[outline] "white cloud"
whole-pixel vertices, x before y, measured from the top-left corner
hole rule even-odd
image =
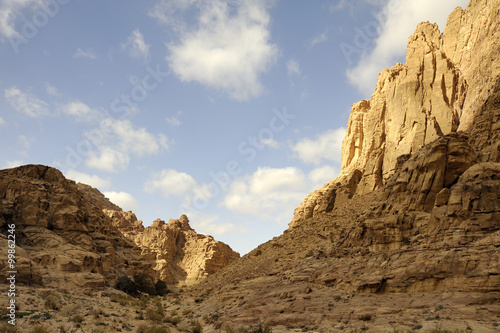
[[[295,60],[289,60],[287,63],[287,71],[288,75],[298,75],[302,72],[300,70],[299,63]]]
[[[330,10],[331,12],[335,12],[339,11],[343,9],[347,6],[348,2],[347,0],[338,0],[335,4],[330,6]]]
[[[2,118],[0,116],[0,126],[4,125],[5,123],[6,125],[6,121]]]
[[[94,109],[83,103],[79,101],[74,101],[62,106],[62,112],[67,115],[74,117],[76,120],[80,121],[89,122],[93,122],[104,118],[106,115],[105,111],[101,111]]]
[[[238,226],[232,223],[217,223],[219,216],[215,215],[210,215],[196,214],[190,213],[189,218],[191,224],[196,231],[203,234],[216,235],[220,235],[230,233],[244,233],[247,229],[243,226]]]
[[[132,153],[140,157],[150,155],[158,154],[163,149],[169,149],[168,139],[162,134],[156,136],[150,133],[144,128],[136,129],[133,125],[130,120],[119,120],[109,119],[101,123],[101,125],[105,133],[109,133],[107,140],[108,142],[112,142],[112,146],[117,147],[121,152]]]
[[[279,149],[280,145],[277,141],[271,138],[269,139],[260,140],[259,143],[269,148],[275,149]]]
[[[425,21],[436,22],[443,31],[448,16],[456,6],[460,6],[464,7],[468,4],[469,0],[445,0],[437,2],[433,0],[428,0],[403,2],[400,0],[389,0],[384,5],[378,16],[378,23],[375,17],[372,23],[378,26],[378,36],[374,41],[375,47],[370,51],[363,49],[358,52],[363,52],[361,58],[356,66],[347,71],[347,76],[350,83],[362,92],[366,94],[370,94],[374,91],[378,75],[383,68],[389,68],[393,66],[397,59],[404,57],[408,39],[413,33],[418,23]],[[355,46],[353,41],[351,46]]]
[[[144,190],[149,193],[154,193],[155,191],[159,191],[163,193],[165,197],[174,196],[184,196],[193,191],[198,186],[196,181],[191,175],[171,169],[164,169],[151,175],[150,179],[146,182],[144,186]]]
[[[132,34],[128,37],[127,42],[122,44],[122,48],[128,52],[130,56],[137,58],[141,58],[146,61],[149,57],[149,53],[150,45],[145,43],[144,37],[142,33],[137,29],[132,32]]]
[[[96,175],[91,175],[74,170],[70,170],[66,172],[65,173],[65,177],[74,181],[89,185],[96,188],[103,189],[109,187],[111,183],[108,179],[104,179]]]
[[[238,100],[246,100],[260,95],[264,90],[259,79],[259,75],[266,72],[270,65],[274,63],[278,55],[278,48],[270,42],[270,33],[268,29],[270,19],[265,1],[243,1],[232,7],[225,1],[218,0],[208,2],[204,1],[177,1],[178,8],[186,8],[190,5],[196,3],[200,11],[196,28],[189,30],[179,28],[180,39],[178,43],[172,43],[168,45],[170,53],[167,59],[173,72],[183,81],[188,82],[194,81],[226,93],[232,98]],[[172,16],[172,6],[160,3],[152,15],[161,21]]]
[[[6,1],[0,1],[0,36],[7,38],[19,37],[21,36],[19,32],[17,32],[15,27],[16,19],[19,17],[22,10],[28,8],[35,10],[39,8],[43,4],[45,0],[10,0]]]
[[[133,211],[137,212],[139,210],[139,206],[136,200],[131,194],[124,192],[116,192],[110,191],[112,192],[104,192],[103,194],[113,203],[117,205],[125,211]]]
[[[171,125],[177,127],[175,126],[179,126],[183,123],[179,120],[180,115],[182,115],[182,111],[178,111],[177,114],[177,116],[174,116],[169,118],[167,117],[166,119],[167,123]]]
[[[88,49],[84,50],[80,48],[77,48],[77,50],[75,54],[74,53],[73,58],[81,58],[96,59],[96,57],[95,53],[92,49]]]
[[[150,133],[144,128],[138,128],[128,119],[123,120],[115,119],[109,116],[106,110],[100,110],[94,109],[79,101],[75,101],[60,107],[63,113],[73,117],[79,121],[99,124],[95,127],[85,132],[84,137],[93,148],[87,155],[86,166],[108,172],[115,172],[121,170],[125,170],[128,166],[132,156],[142,157],[147,156],[156,155],[165,150],[168,150],[171,144],[166,136],[162,134],[155,135]]]
[[[291,147],[292,151],[294,151],[303,162],[318,165],[324,160],[338,162],[341,160],[341,155],[342,141],[345,135],[346,129],[344,128],[337,128],[339,129],[330,130],[316,136],[314,139],[306,138],[300,141]]]
[[[35,96],[31,94],[22,92],[14,86],[4,90],[4,95],[11,107],[20,112],[30,117],[34,118],[48,115],[50,114],[47,103],[39,99]]]
[[[60,97],[61,95],[56,87],[55,87],[51,85],[47,82],[46,83],[46,91],[48,95],[55,97]]]
[[[126,169],[130,161],[130,156],[122,151],[119,151],[110,147],[105,146],[99,147],[98,152],[94,151],[90,152],[86,161],[86,165],[89,167],[108,172],[114,172]]]
[[[5,169],[13,168],[21,166],[25,164],[23,161],[19,160],[10,160],[12,161],[6,160],[3,165],[2,168]]]
[[[272,220],[279,223],[285,223],[289,221],[292,216],[294,210],[306,195],[309,189],[306,176],[301,170],[291,167],[279,169],[269,168],[259,168],[254,174],[240,177],[233,181],[228,192],[224,198],[222,205],[226,208],[241,214],[250,214],[262,219]]]
[[[316,45],[327,41],[328,39],[327,33],[326,31],[321,34],[313,38],[309,43],[310,47],[314,47]]]
[[[313,186],[314,188],[318,188],[322,186],[323,184],[332,180],[337,177],[340,173],[338,169],[333,166],[326,165],[326,166],[319,167],[311,171],[308,176],[309,180],[314,184]]]

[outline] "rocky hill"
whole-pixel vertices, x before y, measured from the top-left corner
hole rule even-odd
[[[353,310],[370,311],[370,318],[378,317],[378,331],[394,329],[394,315],[408,316],[416,309],[408,310],[417,295],[425,312],[412,320],[425,320],[435,301],[448,303],[454,309],[447,312],[449,328],[469,329],[457,319],[475,323],[481,332],[495,331],[494,322],[478,325],[479,318],[496,318],[500,313],[498,302],[500,298],[500,124],[500,1],[472,0],[465,10],[457,8],[450,16],[443,34],[435,24],[421,23],[409,39],[406,62],[382,71],[370,101],[362,101],[353,105],[342,150],[342,171],[340,176],[308,195],[295,212],[293,219],[284,234],[260,246],[239,261],[217,273],[197,290],[206,300],[200,311],[207,311],[217,303],[222,322],[251,322],[259,319],[270,324],[305,330],[362,330],[366,322]]]
[[[159,220],[155,221],[151,227],[144,228],[132,212],[124,212],[95,188],[66,179],[57,169],[39,165],[27,165],[12,169],[0,170],[0,227],[3,231],[0,237],[1,249],[0,276],[6,279],[8,241],[5,233],[9,224],[15,224],[18,282],[61,288],[81,287],[101,288],[112,284],[121,275],[133,276],[137,273],[144,273],[154,280],[162,279],[170,285],[180,283],[195,283],[240,257],[224,243],[215,241],[212,237],[199,234],[190,228],[186,215],[179,220],[172,220],[167,224]]]
[[[0,238],[1,246],[0,275],[7,274],[7,241],[6,232],[8,224],[15,224],[17,269],[19,283],[51,286],[61,289],[77,286],[81,287],[102,288],[112,283],[121,275],[133,275],[138,271],[154,277],[153,267],[145,262],[138,247],[113,227],[111,219],[103,213],[101,207],[90,201],[74,182],[66,179],[60,171],[46,166],[36,165],[28,165],[0,171],[0,227],[2,231]]]
[[[142,249],[142,254],[152,262],[161,279],[170,284],[181,285],[193,285],[241,257],[226,244],[216,240],[212,237],[196,233],[190,226],[187,216],[183,215],[178,219],[170,219],[167,223],[159,219],[155,220],[151,226],[145,228],[132,212],[127,212],[111,210],[103,210],[112,219],[114,225],[126,236]]]

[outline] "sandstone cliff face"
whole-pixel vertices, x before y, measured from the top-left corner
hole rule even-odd
[[[142,250],[142,255],[152,263],[160,278],[169,284],[190,285],[197,283],[226,266],[240,257],[238,253],[233,251],[229,246],[216,240],[212,237],[196,233],[190,226],[188,218],[183,214],[178,220],[171,219],[166,223],[159,219],[155,220],[151,226],[145,228],[132,212],[104,210],[107,215],[113,220],[113,224],[127,237],[135,242]]]
[[[317,203],[332,200],[328,195],[336,191],[337,185],[348,183],[352,190],[359,195],[381,188],[394,173],[397,166],[399,156],[415,153],[422,147],[448,134],[460,131],[471,131],[484,103],[491,94],[500,77],[500,23],[497,18],[500,14],[500,1],[473,0],[465,10],[457,7],[449,17],[443,35],[435,24],[421,23],[409,39],[405,65],[397,64],[390,69],[384,69],[379,75],[378,83],[370,101],[365,100],[353,105],[342,147],[342,163],[341,176],[309,195],[295,211],[291,226],[312,216],[312,212],[324,211]],[[359,182],[353,184],[353,175],[357,181],[360,174]]]
[[[435,25],[423,22],[409,39],[406,63],[382,71],[370,101],[362,101],[353,105],[342,150],[342,171],[340,176],[308,195],[295,211],[294,217],[283,235],[263,244],[236,263],[217,273],[203,287],[212,291],[205,307],[222,304],[228,320],[259,318],[271,323],[301,327],[311,322],[320,323],[325,330],[338,326],[341,320],[352,319],[349,315],[340,318],[332,311],[318,310],[337,306],[327,298],[336,293],[341,294],[345,303],[356,294],[413,293],[456,293],[473,293],[477,302],[487,304],[487,295],[500,295],[500,133],[500,79],[499,75],[500,25],[500,0],[472,0],[466,10],[457,9],[451,14],[443,37]],[[371,309],[382,317],[388,314],[389,300],[383,309]],[[487,306],[484,312],[493,317],[499,309]],[[243,298],[241,309],[230,304]],[[262,303],[273,304],[266,308]]]
[[[111,219],[102,212],[101,207],[88,200],[73,181],[68,180],[56,169],[39,165],[29,165],[12,169],[0,170],[0,227],[4,232],[9,224],[15,224],[17,268],[19,283],[40,284],[62,288],[69,286],[92,287],[103,287],[114,282],[119,275],[132,275],[136,272],[142,272],[153,275],[152,267],[144,263],[138,247],[113,227]],[[6,274],[7,240],[3,231],[0,239],[1,245],[0,274]]]

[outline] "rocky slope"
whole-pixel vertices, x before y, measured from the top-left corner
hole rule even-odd
[[[465,10],[458,8],[451,14],[443,35],[434,24],[421,23],[409,39],[406,63],[382,71],[371,100],[353,104],[342,151],[342,171],[340,176],[309,195],[295,211],[293,219],[284,234],[260,246],[239,261],[217,273],[195,291],[206,299],[199,311],[208,311],[217,306],[221,315],[217,323],[236,321],[251,322],[258,318],[271,324],[310,330],[343,330],[349,321],[358,317],[344,304],[341,313],[332,309],[337,306],[333,298],[349,302],[355,295],[404,293],[410,297],[442,299],[448,293],[465,293],[478,303],[460,303],[464,309],[479,303],[481,307],[459,318],[452,313],[448,322],[458,324],[457,319],[478,323],[480,312],[491,319],[499,316],[500,282],[500,156],[500,66],[500,14],[500,0],[473,0]],[[387,330],[397,308],[409,305],[396,302],[373,305],[373,316],[381,319],[379,330]],[[494,331],[493,322],[488,322],[480,331]],[[469,325],[461,323],[456,328],[465,330]]]
[[[212,237],[196,233],[190,226],[187,216],[183,215],[178,219],[171,219],[166,223],[158,218],[151,226],[145,228],[132,212],[127,212],[112,210],[103,210],[113,220],[113,224],[126,236],[137,244],[142,250],[142,254],[152,263],[160,278],[169,284],[184,285],[191,285],[200,281],[238,259],[240,255],[224,243],[217,241]]]
[[[66,179],[60,171],[46,166],[36,165],[27,165],[20,167],[0,171],[0,227],[2,231],[0,238],[1,246],[0,275],[7,274],[7,244],[6,231],[9,224],[15,224],[16,246],[16,262],[18,282],[28,284],[38,284],[60,288],[76,286],[83,287],[101,288],[114,282],[119,275],[131,275],[137,272],[142,272],[154,277],[154,270],[143,259],[140,249],[130,240],[125,237],[113,226],[110,218],[103,213],[101,207],[86,198],[75,182]]]
[[[216,241],[212,237],[198,234],[190,227],[186,216],[168,223],[158,220],[150,227],[145,228],[132,212],[124,212],[96,189],[87,185],[68,180],[56,169],[39,165],[26,165],[19,168],[0,170],[0,255],[0,276],[6,279],[8,241],[6,236],[9,224],[15,224],[18,279],[20,283],[69,288],[73,286],[99,288],[110,285],[121,275],[132,276],[137,273],[147,273],[153,280],[162,279],[170,285],[180,283],[193,284],[220,269],[239,257],[238,253],[234,252],[226,244]]]

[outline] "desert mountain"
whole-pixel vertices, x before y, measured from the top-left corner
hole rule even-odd
[[[113,284],[118,277],[124,275],[147,274],[153,281],[163,279],[170,284],[195,282],[218,270],[240,256],[226,245],[216,241],[211,237],[198,234],[190,227],[185,216],[162,227],[163,223],[157,220],[152,227],[144,228],[132,212],[124,212],[94,188],[66,179],[60,171],[46,166],[36,165],[28,165],[0,171],[0,229],[7,230],[9,224],[15,224],[18,282],[31,285],[42,285],[46,287],[69,288],[76,286],[86,288],[101,288]],[[0,237],[2,256],[0,263],[2,279],[7,273],[7,238],[4,231]]]
[[[497,300],[500,292],[500,125],[500,1],[473,0],[464,11],[457,7],[449,17],[443,34],[434,23],[421,23],[409,39],[406,62],[382,71],[370,101],[362,101],[353,105],[342,149],[342,170],[340,176],[308,195],[296,210],[288,229],[283,235],[264,244],[213,276],[197,290],[206,297],[206,311],[217,304],[226,321],[250,322],[258,318],[272,325],[282,325],[289,328],[343,330],[349,321],[357,317],[350,305],[337,305],[333,298],[347,302],[356,295],[408,295],[411,304],[416,295],[429,304],[443,296],[464,293],[482,305],[487,317],[499,315],[499,306],[488,306]],[[380,326],[390,330],[391,316],[408,306],[395,302],[383,308],[372,299],[360,305],[372,304],[371,312],[385,319]],[[450,313],[450,319],[457,314],[473,321],[478,318],[458,310]],[[466,302],[458,298],[451,302],[467,308]]]

